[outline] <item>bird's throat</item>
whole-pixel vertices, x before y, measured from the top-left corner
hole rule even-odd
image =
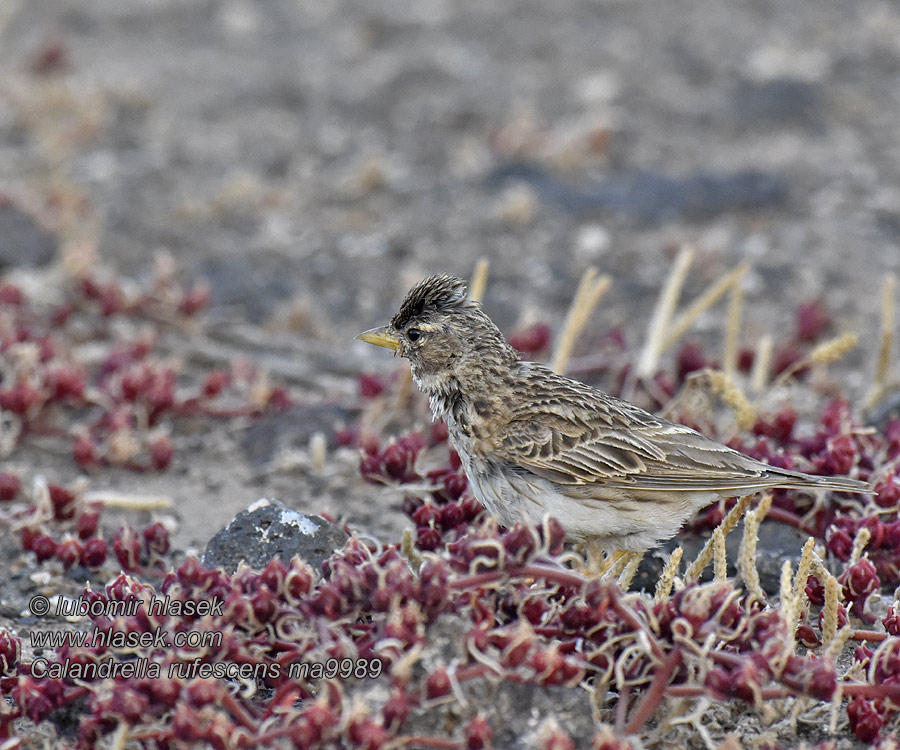
[[[424,375],[413,370],[413,378],[418,388],[428,397],[431,410],[435,418],[447,421],[455,420],[463,402],[463,394],[456,378],[438,375]]]

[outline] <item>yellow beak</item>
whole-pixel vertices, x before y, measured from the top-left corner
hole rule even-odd
[[[364,342],[390,349],[395,352],[399,349],[400,343],[396,336],[390,332],[386,326],[368,330],[358,335],[356,338]]]

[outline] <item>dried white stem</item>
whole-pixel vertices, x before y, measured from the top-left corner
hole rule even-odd
[[[736,286],[747,272],[749,266],[742,264],[725,273],[709,285],[673,322],[663,342],[662,349],[663,351],[679,339],[693,325],[696,320],[730,290]]]
[[[806,586],[813,564],[815,556],[814,550],[815,544],[815,538],[809,537],[803,548],[794,585],[793,598],[793,602],[795,610],[795,618],[799,617],[806,603]]]
[[[684,577],[686,582],[696,581],[713,557],[715,533],[706,543],[694,561],[687,570]],[[725,517],[717,528],[725,538],[745,514],[754,495],[747,495],[740,498],[737,503]]]
[[[723,369],[726,375],[733,380],[737,372],[738,354],[743,297],[743,289],[741,285],[743,274],[736,279],[732,287],[726,321],[725,332],[725,339],[723,353]]]
[[[638,377],[651,377],[658,368],[658,361],[666,345],[668,326],[677,305],[682,286],[694,257],[694,250],[689,247],[683,247],[676,258],[674,265],[658,298],[648,329],[643,351],[638,362],[637,373]]]
[[[107,506],[137,511],[167,509],[172,507],[173,501],[171,497],[166,496],[132,495],[121,493],[111,490],[96,490],[85,493],[84,499],[89,502],[99,502]]]
[[[720,526],[713,532],[713,542],[714,554],[713,558],[714,568],[714,580],[719,581],[724,581],[727,577],[727,560],[725,539]]]
[[[746,514],[744,524],[744,532],[739,550],[737,566],[740,575],[749,591],[762,601],[765,601],[765,594],[761,587],[759,575],[756,563],[756,554],[760,524],[767,514],[773,499],[772,494],[767,494],[761,500],[756,509]]]
[[[469,299],[480,302],[483,298],[486,287],[489,269],[489,260],[485,258],[481,258],[476,263],[469,288]]]
[[[556,348],[549,367],[557,373],[562,373],[565,369],[574,347],[574,343],[586,324],[596,306],[609,287],[611,282],[608,276],[597,277],[597,272],[595,268],[589,268],[584,272],[570,307]]]
[[[823,643],[827,648],[836,637],[838,621],[839,584],[836,578],[832,575],[828,574],[824,582],[825,596],[824,611],[822,629],[822,637]]]
[[[888,379],[893,341],[893,335],[895,320],[895,298],[897,279],[892,272],[885,279],[882,294],[880,344],[874,377],[864,405],[866,409],[872,408],[881,398],[888,384]]]
[[[854,565],[859,562],[863,551],[871,539],[871,533],[869,529],[865,527],[860,527],[854,539],[849,565]]]
[[[751,389],[753,393],[758,394],[762,393],[767,387],[772,358],[773,348],[773,339],[771,335],[767,334],[761,336],[757,344],[751,376]]]
[[[669,559],[666,563],[657,584],[654,597],[657,602],[661,601],[669,596],[684,552],[683,547],[679,546],[672,553]]]

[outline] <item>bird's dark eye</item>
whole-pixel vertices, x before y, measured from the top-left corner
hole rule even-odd
[[[407,330],[407,336],[410,341],[414,342],[418,340],[421,335],[421,331],[416,328],[411,328]]]

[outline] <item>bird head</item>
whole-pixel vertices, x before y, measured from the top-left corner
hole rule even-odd
[[[518,355],[508,344],[500,331],[481,309],[480,305],[467,297],[467,286],[463,280],[451,275],[439,275],[426,278],[411,288],[400,307],[387,326],[371,329],[357,336],[361,341],[388,348],[410,361],[412,373],[420,387],[427,392],[442,389],[450,379],[462,380],[468,369],[518,361]]]

